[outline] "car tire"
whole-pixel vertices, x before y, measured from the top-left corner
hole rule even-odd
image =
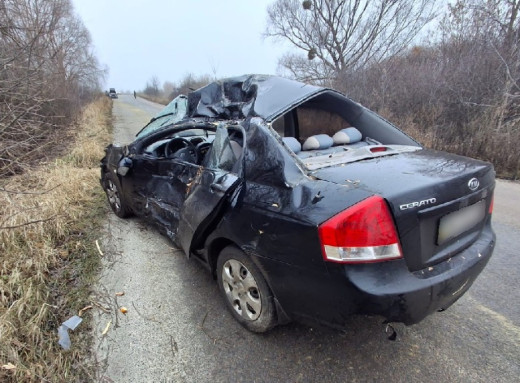
[[[219,288],[228,308],[235,319],[244,327],[250,331],[260,333],[268,331],[276,325],[276,310],[273,295],[264,277],[258,268],[248,256],[235,246],[228,246],[222,250],[217,261],[217,276]]]
[[[228,246],[222,250],[217,261],[217,276],[219,288],[228,308],[236,320],[244,327],[253,332],[261,333],[267,331],[276,325],[276,312],[273,295],[265,279],[259,269],[248,256],[235,246]]]
[[[120,186],[119,181],[109,174],[105,176],[104,186],[105,184],[105,192],[107,196],[108,201],[111,208],[116,215],[121,218],[126,218],[131,216],[131,211],[123,200]]]

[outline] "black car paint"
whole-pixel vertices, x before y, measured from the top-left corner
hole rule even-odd
[[[431,312],[446,308],[459,298],[473,282],[491,256],[495,241],[488,214],[486,220],[462,235],[440,246],[422,231],[434,231],[440,216],[483,199],[489,209],[494,186],[494,172],[489,164],[457,156],[426,150],[351,163],[346,166],[327,167],[309,172],[266,123],[302,103],[322,102],[325,108],[346,102],[344,111],[355,124],[365,124],[370,135],[375,136],[373,123],[390,131],[380,133],[387,143],[418,144],[383,119],[334,91],[273,77],[244,76],[208,86],[188,95],[189,115],[180,122],[137,140],[126,148],[109,146],[102,162],[102,184],[106,173],[116,173],[122,159],[131,159],[132,167],[129,176],[118,176],[124,199],[137,214],[156,224],[190,256],[195,256],[213,272],[220,249],[233,243],[247,253],[262,272],[275,296],[280,323],[289,318],[307,318],[341,326],[347,315],[358,313],[383,315],[387,320],[410,324],[418,322]],[[403,249],[404,259],[371,264],[349,265],[331,263],[323,261],[317,227],[332,216],[375,194],[385,198],[393,213]],[[196,127],[214,131],[221,120],[243,127],[246,143],[241,165],[231,181],[218,191],[214,188],[226,174],[191,163],[148,157],[142,150],[151,142],[181,130]],[[430,197],[436,196],[436,206],[403,212],[399,210],[400,204]],[[481,184],[477,191],[470,193],[465,188],[470,177],[479,177]]]
[[[212,83],[188,95],[189,114],[192,118],[201,117],[216,118],[228,120],[233,119],[243,119],[247,117],[259,117],[269,122],[297,103],[330,90],[277,77],[256,75],[252,76],[245,75],[235,78],[226,79],[225,81]]]
[[[415,271],[432,265],[456,253],[474,241],[483,227],[482,223],[454,241],[449,241],[441,245],[435,243],[438,220],[447,213],[458,210],[484,199],[489,209],[490,197],[493,191],[494,181],[494,173],[487,163],[447,153],[426,150],[352,163],[348,167],[348,176],[359,182],[358,187],[382,196],[386,199],[394,215],[406,261],[410,270]],[[345,173],[336,167],[330,167],[311,172],[316,178],[336,183],[346,184]],[[419,208],[402,210],[400,206],[416,199],[421,199],[435,197],[437,203]],[[480,188],[472,193],[466,183],[475,176],[480,180]],[[371,168],[370,177],[366,175],[367,166]],[[459,198],[453,196],[464,196]]]

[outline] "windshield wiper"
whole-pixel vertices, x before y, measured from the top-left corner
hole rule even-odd
[[[135,135],[136,137],[139,136],[140,133],[147,128],[150,124],[159,119],[168,116],[176,114],[172,112],[171,112],[169,113],[155,117],[154,117]]]

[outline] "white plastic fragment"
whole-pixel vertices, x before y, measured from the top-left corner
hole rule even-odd
[[[71,345],[70,336],[69,338],[68,330],[73,330],[81,323],[83,319],[76,315],[62,323],[58,329],[59,340],[58,342],[65,350],[69,350]]]
[[[68,334],[68,330],[65,326],[61,325],[58,329],[59,340],[58,342],[65,350],[69,350],[71,345],[70,339]]]
[[[83,319],[80,317],[76,315],[67,320],[61,324],[71,330],[75,330],[76,327],[81,323]]]

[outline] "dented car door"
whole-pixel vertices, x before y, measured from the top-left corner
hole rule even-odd
[[[147,186],[147,192],[149,196],[149,206],[151,213],[161,225],[165,227],[168,236],[176,241],[176,234],[179,222],[179,214],[182,206],[186,198],[189,186],[193,181],[199,170],[199,166],[177,159],[160,158],[158,161],[156,174],[152,175],[152,179]]]
[[[245,143],[245,135],[243,128],[233,127],[232,133],[223,124],[217,128],[215,140],[199,172],[187,192],[187,197],[181,209],[177,241],[188,256],[191,251],[212,227],[213,224],[217,223],[230,196],[240,182],[242,153]]]
[[[178,225],[180,210],[186,197],[189,186],[199,171],[199,166],[175,158],[155,158],[145,154],[134,156],[134,171],[132,176],[133,190],[132,196],[136,213],[157,224],[164,229],[168,237],[174,240]]]

